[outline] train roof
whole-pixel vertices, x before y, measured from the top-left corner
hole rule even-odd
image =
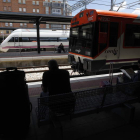
[[[127,18],[140,19],[140,15],[135,14],[131,13],[129,13],[117,12],[113,11],[101,10],[91,9],[87,9],[85,10],[80,12],[76,15],[74,16],[76,17],[78,15],[83,12],[88,13],[86,12],[95,11],[98,17],[98,15],[107,16],[118,17]]]
[[[135,14],[131,13],[127,13],[119,12],[112,11],[100,10],[96,10],[97,14],[97,15],[101,15],[112,16],[117,17],[130,18],[135,18],[139,17],[140,19],[140,15]]]
[[[13,33],[16,32],[37,32],[37,30],[35,29],[17,29],[13,31]],[[45,29],[47,30],[40,30],[40,32],[69,32],[69,30],[49,30]]]

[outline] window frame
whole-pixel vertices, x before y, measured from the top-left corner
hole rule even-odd
[[[8,11],[12,11],[11,8],[11,6],[8,6]]]
[[[26,0],[23,0],[23,4],[26,4]]]
[[[6,28],[8,26],[10,25],[7,23],[5,23]]]
[[[39,9],[36,9],[36,12],[39,13]]]
[[[36,5],[39,5],[39,1],[36,1]]]
[[[24,27],[27,27],[27,23],[24,23]]]
[[[37,10],[33,8],[33,13],[37,12],[35,11]]]
[[[20,27],[23,27],[23,23],[20,23]]]
[[[9,26],[12,27],[13,25],[13,23],[9,23]]]
[[[26,8],[23,8],[23,12],[26,12]]]
[[[2,7],[5,8],[2,10],[7,11],[7,6]]]
[[[19,8],[19,12],[22,12],[22,8],[20,6]]]
[[[127,46],[125,46],[125,44],[126,42],[124,41],[129,39],[126,39],[126,34],[128,35],[128,33],[126,33],[126,28],[127,24],[128,25],[132,26],[131,25],[133,26],[132,30],[133,28],[133,34],[134,32],[134,26],[139,26],[140,29],[140,25],[138,24],[131,24],[127,23],[123,26],[125,26],[124,30],[125,30],[124,34],[123,47],[124,48],[140,48],[140,43],[139,44],[139,46],[135,46],[135,39],[137,38],[134,38],[133,42],[134,40],[133,45]],[[139,32],[139,42],[140,42],[140,30]],[[138,30],[138,29],[137,28],[137,30]],[[130,30],[129,29],[129,31],[130,31]],[[131,36],[131,38],[132,38],[132,37]]]
[[[117,43],[119,34],[119,22],[110,22],[109,25],[109,36],[108,43],[108,47],[117,47]],[[113,26],[114,23],[117,24],[118,28],[117,30],[117,34],[113,35],[115,34],[111,34],[114,33],[116,31],[113,30],[113,32],[111,32],[112,30],[113,29],[115,29],[110,27]],[[112,46],[109,44],[113,43],[111,41],[113,40],[113,36],[116,36],[116,46]],[[115,28],[116,30],[116,27]],[[111,38],[111,39],[110,40],[110,38]],[[113,42],[114,44],[114,41]]]
[[[18,3],[21,4],[21,0],[18,0]]]
[[[34,0],[33,2],[32,0],[32,5],[36,5]]]

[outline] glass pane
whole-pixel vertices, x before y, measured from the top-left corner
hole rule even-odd
[[[60,41],[62,41],[65,42],[63,41],[67,42],[68,40],[68,38],[64,38],[60,37],[59,40]]]
[[[80,38],[91,39],[92,39],[92,25],[88,25],[84,26],[81,28],[80,29]]]
[[[29,42],[29,38],[27,37],[22,37],[22,42]]]
[[[140,25],[138,25],[126,24],[125,35],[125,46],[128,47],[140,47]]]
[[[106,22],[101,22],[100,25],[100,32],[108,32],[108,23]]]
[[[7,42],[14,42],[14,38],[13,37]]]
[[[119,24],[115,22],[111,22],[110,25],[110,32],[109,43],[109,47],[117,47],[118,33],[118,26]]]
[[[48,42],[49,40],[49,38],[45,37],[40,37],[40,41],[43,42]]]
[[[57,36],[56,38],[54,37],[50,37],[49,40],[51,42],[57,42]]]
[[[78,29],[80,28],[72,28],[71,34],[74,36],[78,36]]]

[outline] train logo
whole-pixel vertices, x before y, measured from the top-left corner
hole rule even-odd
[[[118,51],[119,50],[114,50],[116,49],[112,50],[106,50],[105,53],[114,53],[112,54],[117,55]]]

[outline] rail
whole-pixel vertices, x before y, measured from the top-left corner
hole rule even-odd
[[[25,72],[25,74],[31,74],[38,73],[42,73],[46,71],[48,71],[48,65],[44,65],[40,66],[35,66],[21,67],[17,67],[18,70],[24,70]],[[69,70],[67,71],[72,70],[70,65],[63,64],[59,64],[59,68],[62,69]],[[78,74],[78,73],[74,75],[70,75],[70,78],[81,77],[86,76],[88,75],[82,74]],[[38,82],[42,80],[41,77],[40,79],[28,80],[27,81],[27,83],[36,82]],[[97,75],[104,74],[108,74],[108,70],[104,70],[106,71],[100,71],[95,74]],[[3,71],[5,71],[5,68],[0,68],[1,73]],[[31,69],[38,69],[39,68],[43,68],[40,70],[30,70]],[[113,71],[115,72],[119,72],[121,71],[115,70]],[[68,67],[70,68],[65,68]],[[30,69],[28,70],[26,69]],[[25,78],[27,79],[29,78]]]

